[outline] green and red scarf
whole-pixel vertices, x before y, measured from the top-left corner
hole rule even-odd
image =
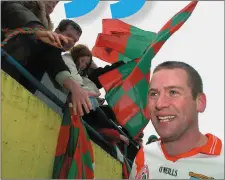
[[[53,171],[53,179],[94,179],[94,169],[93,165],[94,161],[92,145],[88,135],[80,117],[77,115],[75,116],[73,112],[72,103],[68,103],[65,109],[61,127],[58,139],[58,143],[57,145],[55,159]]]

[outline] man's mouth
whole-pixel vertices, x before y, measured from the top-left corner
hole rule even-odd
[[[156,116],[158,121],[161,122],[168,122],[174,119],[176,117],[173,115],[170,115],[166,116]]]

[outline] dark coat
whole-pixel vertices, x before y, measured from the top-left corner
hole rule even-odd
[[[101,89],[102,87],[102,85],[100,83],[98,78],[102,75],[106,73],[115,69],[124,64],[124,62],[120,61],[111,65],[107,65],[104,67],[99,67],[95,69],[93,69],[90,71],[89,72],[88,77],[91,81],[95,83],[98,88]]]
[[[40,81],[44,73],[47,72],[50,78],[54,79],[57,74],[62,71],[69,71],[68,67],[65,64],[61,56],[62,50],[50,45],[44,43],[38,40],[32,35],[19,35],[9,40],[7,44],[2,48],[22,65],[38,80]],[[3,1],[1,10],[2,18],[1,25],[2,23],[2,28],[7,28],[12,29],[24,27],[33,27],[41,26],[47,29],[52,29],[52,24],[49,17],[45,13],[45,8],[43,2],[39,1]],[[1,63],[2,70],[3,70],[9,74],[21,84],[27,88],[30,92],[34,93],[37,89],[27,81],[16,69],[6,62],[3,56]]]
[[[38,25],[42,25],[45,29],[49,30],[53,30],[53,25],[50,19],[49,15],[46,15],[45,6],[43,2],[41,1],[2,1],[1,4],[1,15],[2,19],[1,22],[2,28],[7,28],[14,29],[20,27],[34,27]]]

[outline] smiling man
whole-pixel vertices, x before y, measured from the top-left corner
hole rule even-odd
[[[130,176],[130,179],[177,179],[205,179],[209,178],[224,179],[224,154],[221,140],[212,134],[203,134],[199,131],[198,120],[198,114],[204,112],[206,105],[206,96],[203,92],[203,85],[201,77],[195,69],[186,63],[173,61],[167,61],[157,66],[153,73],[152,79],[150,84],[149,97],[149,107],[151,115],[151,120],[154,127],[160,137],[160,140],[152,143],[139,150],[134,162]]]

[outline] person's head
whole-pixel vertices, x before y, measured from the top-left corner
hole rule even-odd
[[[57,5],[59,1],[43,1],[43,2],[45,5],[46,14],[49,15],[52,13],[56,5]]]
[[[80,44],[75,46],[70,50],[71,55],[73,60],[76,65],[77,68],[80,73],[83,72],[83,73],[88,71],[86,70],[90,69],[89,68],[92,62],[92,54],[88,47],[84,45]]]
[[[171,61],[167,61],[157,66],[154,71],[150,84],[149,95],[149,106],[151,117],[152,123],[162,140],[167,141],[174,141],[178,139],[187,132],[192,133],[199,132],[198,125],[198,113],[204,112],[206,105],[206,97],[203,91],[203,85],[202,80],[198,72],[194,68],[187,64],[183,62]]]
[[[81,28],[77,23],[73,21],[68,19],[65,19],[61,21],[55,31],[57,32],[55,33],[61,34],[73,40],[69,43],[70,44],[64,45],[64,49],[67,50],[71,49],[75,44],[77,42],[78,42],[80,37],[82,33],[82,29]]]

